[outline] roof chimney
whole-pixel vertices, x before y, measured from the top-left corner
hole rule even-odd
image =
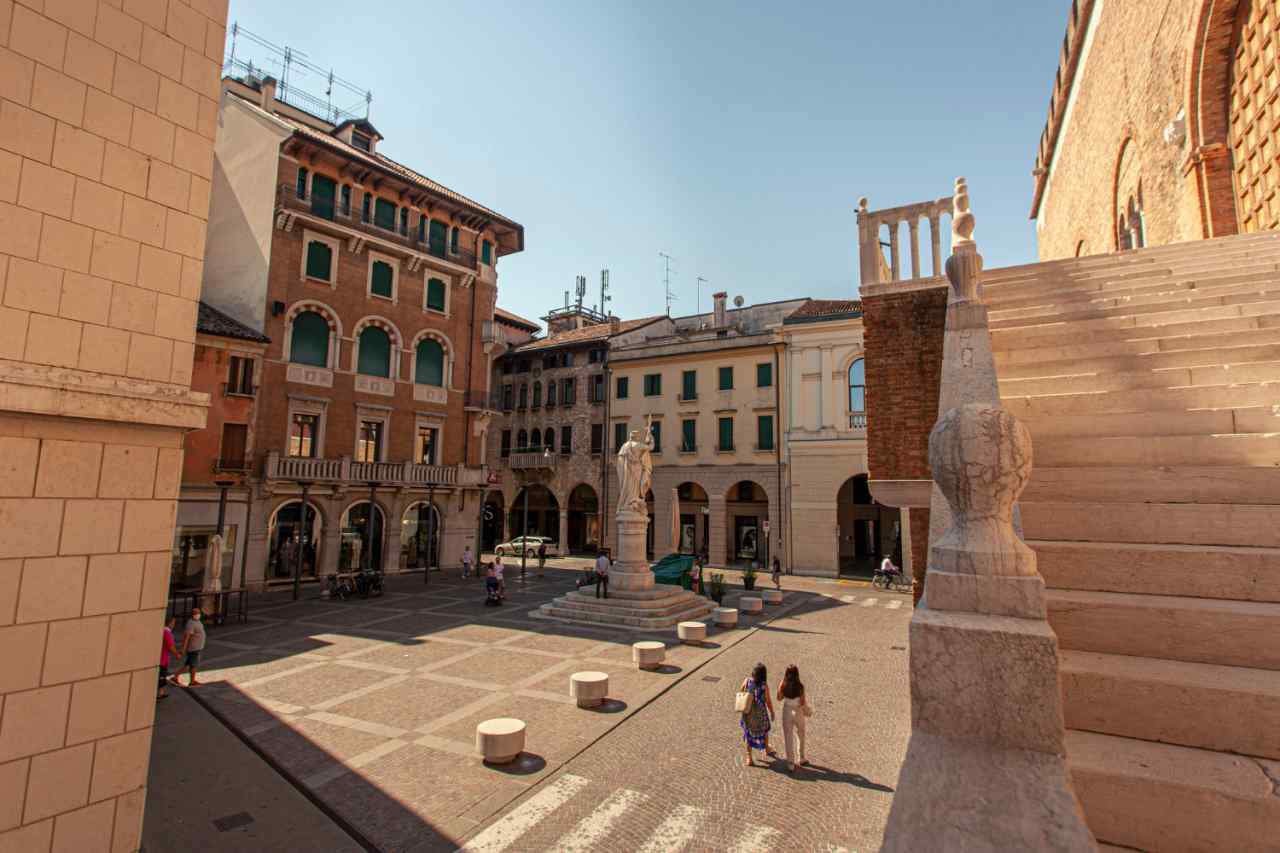
[[[277,87],[277,80],[273,77],[267,76],[262,79],[260,89],[260,106],[265,110],[269,112],[273,112]]]
[[[714,306],[712,327],[722,327],[726,325],[726,306],[727,292],[718,292],[712,295]]]
[[[610,316],[609,319],[610,331],[610,335],[618,335],[620,332],[620,318],[614,316]]]

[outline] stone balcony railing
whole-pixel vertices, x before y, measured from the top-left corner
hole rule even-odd
[[[381,485],[414,488],[453,486],[478,486],[486,482],[486,472],[483,468],[458,465],[425,465],[409,461],[393,462],[360,462],[347,457],[335,458],[320,458],[283,456],[274,451],[268,454],[264,468],[264,479],[269,480],[303,481],[315,483],[360,484],[376,482]]]
[[[952,197],[875,211],[869,211],[867,198],[860,199],[858,213],[861,285],[867,285],[944,276],[942,252],[942,217],[952,214]],[[921,266],[920,225],[921,220],[928,220],[930,228],[932,275],[925,275]],[[908,226],[910,277],[903,277],[904,260],[900,244],[900,233],[903,222]],[[882,241],[882,234],[887,226],[888,243]],[[889,257],[886,264],[883,248],[889,248]]]
[[[536,451],[516,452],[511,453],[507,461],[510,468],[517,470],[538,469],[542,468],[549,469],[554,467],[558,458],[555,452],[547,453],[541,450]]]

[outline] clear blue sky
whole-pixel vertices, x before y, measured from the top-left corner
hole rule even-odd
[[[917,0],[901,3],[844,0],[780,3],[716,0],[492,0],[483,4],[413,0],[354,3],[325,0],[230,0],[230,20],[279,44],[287,44],[373,91],[372,121],[386,137],[379,150],[524,224],[527,250],[501,260],[499,305],[532,318],[561,303],[576,274],[586,274],[593,302],[601,267],[611,268],[613,311],[626,318],[664,312],[660,250],[673,255],[673,315],[695,311],[695,276],[706,277],[701,306],[708,311],[710,289],[758,302],[801,296],[850,298],[858,287],[855,204],[865,194],[875,209],[948,195],[955,175],[968,176],[978,225],[976,236],[989,267],[1035,260],[1030,178],[1069,8],[1068,0]]]

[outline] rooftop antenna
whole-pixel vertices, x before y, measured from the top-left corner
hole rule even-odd
[[[670,289],[670,264],[673,259],[669,254],[660,251],[658,254],[664,259],[665,270],[664,273],[664,286],[666,305],[666,314],[670,317],[671,309],[671,302],[678,297]]]
[[[612,297],[607,292],[609,289],[609,270],[606,268],[601,270],[600,282],[600,309],[602,314],[612,314],[607,309],[607,303],[611,301]]]
[[[583,300],[585,296],[587,287],[586,282],[586,277],[580,275],[576,277],[576,305],[578,309],[582,309]]]
[[[701,314],[700,288],[702,283],[710,283],[705,277],[697,276],[697,293],[696,300],[697,298],[696,310],[697,314]]]
[[[570,298],[570,294],[569,290],[564,290],[564,306],[567,310],[569,308],[571,303]]]

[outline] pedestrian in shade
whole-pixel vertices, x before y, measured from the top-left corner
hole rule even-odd
[[[604,549],[600,551],[595,563],[595,598],[601,598],[603,589],[603,598],[608,600],[608,590],[609,572],[611,567],[608,550]]]
[[[470,545],[466,545],[461,559],[462,567],[462,579],[470,578],[473,559]]]
[[[173,658],[179,657],[173,634],[173,629],[176,622],[176,617],[168,615],[162,634],[162,645],[159,664],[159,675],[157,700],[168,697],[167,687],[169,662]]]
[[[547,547],[545,541],[540,541],[537,551],[538,565],[538,576],[542,578],[547,554]]]
[[[794,664],[787,667],[778,691],[778,699],[783,702],[782,721],[785,755],[791,772],[795,771],[798,765],[808,765],[805,755],[805,739],[807,718],[812,715],[813,710],[809,703],[804,684],[800,679],[798,667]]]

